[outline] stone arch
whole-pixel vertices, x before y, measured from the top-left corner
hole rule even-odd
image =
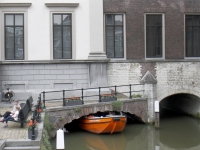
[[[54,126],[55,128],[56,129],[54,132],[53,130],[51,135],[54,137],[56,135],[56,131],[57,130],[60,128],[62,128],[64,125],[69,123],[76,119],[80,118],[80,117],[88,115],[92,113],[97,113],[98,111],[102,112],[109,111],[113,111],[112,104],[112,102],[109,102],[105,103],[99,103],[84,105],[69,107],[50,108],[46,110],[48,114],[50,121]],[[128,113],[133,114],[140,118],[142,121],[146,123],[147,121],[147,99],[141,98],[140,99],[128,100],[122,101],[123,103],[121,107],[121,111],[125,112],[123,113]]]
[[[199,117],[200,115],[200,97],[198,95],[189,93],[183,93],[179,92],[174,94],[169,95],[161,100],[160,101],[160,107],[169,109],[174,110],[190,115],[197,117]]]

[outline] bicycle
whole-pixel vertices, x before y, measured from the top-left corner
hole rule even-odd
[[[10,105],[12,101],[15,101],[11,99],[15,96],[15,93],[12,91],[10,91],[10,88],[7,88],[8,92],[6,92],[5,96],[6,100],[7,98],[9,103],[10,101]],[[5,84],[4,86],[6,86]]]

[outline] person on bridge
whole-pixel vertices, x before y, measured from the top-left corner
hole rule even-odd
[[[7,111],[3,114],[5,115],[1,115],[0,113],[0,117],[2,117],[0,121],[4,120],[3,119],[8,117],[8,115],[9,117],[11,113],[12,115],[17,111],[16,108],[16,107],[20,107],[21,110],[21,106],[19,104],[18,100],[16,100],[15,99],[14,104],[12,111]]]

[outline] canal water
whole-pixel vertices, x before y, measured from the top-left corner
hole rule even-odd
[[[127,123],[126,127],[122,133],[110,134],[97,135],[97,134],[90,133],[77,129],[65,134],[65,149],[68,150],[200,150],[200,120],[186,116],[178,115],[174,115],[161,117],[160,129],[155,129],[154,125],[148,125],[137,123]],[[56,139],[52,140],[53,149],[56,149]]]

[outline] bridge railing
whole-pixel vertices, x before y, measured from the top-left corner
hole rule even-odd
[[[83,105],[86,98],[96,97],[101,103],[102,97],[105,94],[109,95],[110,93],[104,93],[106,92],[102,90],[105,89],[113,90],[111,92],[112,96],[113,94],[116,98],[119,94],[123,94],[129,97],[129,99],[132,99],[134,93],[140,93],[139,97],[140,96],[142,96],[144,92],[143,84],[130,84],[128,85],[119,85],[102,87],[92,88],[87,88],[75,89],[67,90],[49,91],[44,91],[39,94],[39,97],[42,101],[43,99],[43,107],[46,108],[46,104],[44,104],[48,101],[58,101],[62,100],[63,104],[63,106],[66,106],[66,100],[71,99],[71,100],[76,99],[80,101]],[[98,90],[98,94],[87,94],[85,93],[89,90],[96,90],[96,93]],[[73,96],[75,97],[68,96],[73,94],[72,93],[72,92],[76,93],[77,97]],[[142,87],[136,90],[133,88],[137,86],[142,86]],[[48,98],[51,97],[55,97],[55,93],[57,95],[56,98]],[[74,93],[73,95],[75,95]]]

